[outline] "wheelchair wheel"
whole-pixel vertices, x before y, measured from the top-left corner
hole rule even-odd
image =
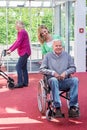
[[[69,98],[65,101],[67,101],[67,106],[69,109],[69,105],[70,93],[68,92],[66,92],[66,97]]]
[[[50,121],[52,118],[52,110],[48,109],[46,112],[46,119]]]
[[[41,80],[39,82],[37,96],[38,104],[38,108],[41,113],[44,114],[45,114],[46,110],[46,92],[44,88],[44,82],[45,81]]]

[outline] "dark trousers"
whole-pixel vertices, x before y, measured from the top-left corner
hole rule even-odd
[[[23,84],[27,85],[28,83],[28,72],[27,67],[28,55],[26,54],[23,56],[19,57],[16,67],[17,72],[18,76],[18,85],[23,85]]]

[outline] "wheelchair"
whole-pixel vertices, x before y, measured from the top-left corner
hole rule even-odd
[[[43,78],[39,81],[38,85],[37,96],[38,108],[41,114],[46,116],[47,120],[51,120],[53,116],[54,119],[55,117],[55,116],[53,104],[52,92],[48,84],[47,77],[46,75],[43,75]],[[65,91],[60,91],[60,94],[59,95],[65,99],[67,100],[67,105],[69,108],[69,102],[70,98],[69,93],[69,89]],[[62,117],[64,118],[65,117],[64,113],[62,113]]]

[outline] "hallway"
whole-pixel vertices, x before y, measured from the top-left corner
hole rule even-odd
[[[29,86],[27,87],[10,90],[7,88],[6,87],[6,80],[2,77],[0,75],[0,130],[50,130],[48,129],[53,130],[78,130],[76,129],[82,130],[87,129],[87,116],[86,112],[87,108],[87,102],[85,105],[85,101],[87,98],[87,73],[78,73],[77,72],[76,77],[77,75],[80,81],[79,88],[79,99],[81,115],[80,118],[73,119],[69,118],[68,119],[67,110],[66,101],[64,100],[62,100],[63,107],[63,111],[65,114],[65,118],[61,119],[60,118],[56,119],[53,119],[53,120],[49,122],[46,118],[47,117],[40,115],[42,114],[38,111],[37,102],[37,90],[38,82],[41,78],[41,75],[36,73],[37,74],[29,74],[30,82]],[[9,75],[14,78],[16,82],[17,78],[15,74],[13,75]]]

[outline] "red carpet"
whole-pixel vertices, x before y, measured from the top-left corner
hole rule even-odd
[[[37,103],[37,91],[38,81],[40,80],[41,76],[40,74],[29,74],[30,83],[29,87],[22,88],[18,89],[10,90],[7,88],[6,87],[6,80],[2,77],[0,75],[0,130],[79,130],[83,130],[87,129],[87,112],[86,114],[87,108],[87,101],[86,103],[87,97],[87,73],[78,73],[77,72],[76,77],[77,75],[80,81],[79,86],[79,98],[80,110],[81,114],[80,118],[73,119],[69,118],[68,119],[67,111],[67,107],[66,102],[63,98],[62,105],[63,103],[63,111],[65,114],[65,118],[61,119],[57,119],[50,121],[49,121],[43,116],[41,114],[38,110]],[[16,80],[16,75],[9,75],[12,77]]]

